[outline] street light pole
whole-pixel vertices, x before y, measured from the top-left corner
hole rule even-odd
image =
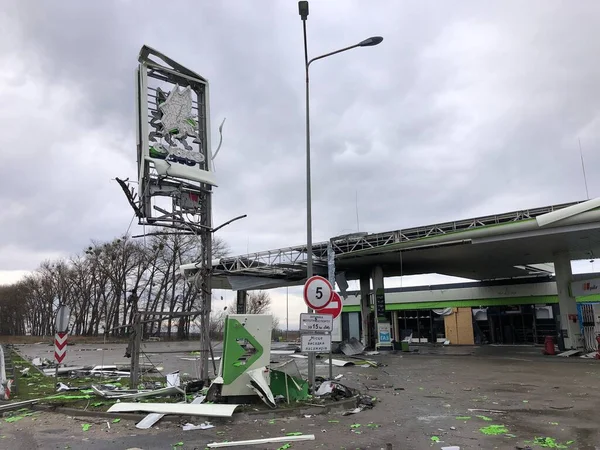
[[[303,25],[305,72],[306,112],[306,189],[307,231],[307,279],[313,276],[312,228],[312,205],[311,182],[311,158],[310,135],[310,98],[309,67],[312,62],[343,52],[359,47],[367,47],[377,45],[383,41],[382,37],[376,36],[365,39],[357,44],[318,56],[309,60],[308,56],[306,23],[309,13],[309,1],[298,1],[299,12]],[[309,385],[311,390],[314,388],[315,376],[316,356],[314,352],[310,352],[308,356],[308,367]],[[313,312],[311,308],[307,308],[309,313]]]

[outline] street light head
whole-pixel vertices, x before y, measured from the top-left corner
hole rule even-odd
[[[376,36],[365,39],[358,44],[359,47],[363,47],[374,46],[379,44],[383,41],[383,37],[379,36]]]
[[[306,20],[309,14],[309,2],[307,1],[299,1],[298,4],[299,9],[299,13],[301,17],[302,20]]]

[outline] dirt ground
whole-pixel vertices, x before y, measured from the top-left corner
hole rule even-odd
[[[420,353],[379,355],[371,357],[386,365],[380,368],[344,367],[334,371],[343,374],[342,382],[378,398],[375,408],[347,416],[337,413],[277,419],[255,419],[247,415],[230,422],[214,422],[216,428],[183,432],[177,422],[160,421],[153,430],[136,430],[134,422],[124,420],[107,425],[106,419],[75,417],[49,413],[39,413],[11,423],[0,421],[0,449],[7,449],[170,449],[204,449],[207,443],[281,436],[295,432],[315,435],[315,441],[292,443],[289,449],[380,449],[391,443],[394,450],[439,450],[447,446],[457,446],[461,449],[498,449],[537,448],[600,449],[600,426],[598,420],[598,406],[600,402],[600,362],[575,358],[542,357],[539,348],[525,347],[485,347],[487,348],[421,349]],[[255,449],[280,449],[284,444],[268,444],[249,447]],[[82,431],[82,424],[92,424],[88,431]],[[547,438],[543,447],[535,438]],[[469,409],[495,410],[501,412],[473,411]],[[500,435],[486,435],[496,429]],[[504,430],[492,425],[504,425]]]

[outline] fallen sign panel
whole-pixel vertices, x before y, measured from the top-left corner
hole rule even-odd
[[[232,417],[234,410],[240,405],[236,404],[184,404],[162,403],[129,403],[122,402],[113,404],[107,411],[113,413],[131,412],[138,411],[150,413],[165,414],[188,415],[193,415],[211,417]]]
[[[315,435],[299,435],[297,436],[288,436],[268,438],[240,441],[226,442],[218,443],[216,442],[207,444],[207,448],[221,448],[237,446],[242,446],[259,444],[287,442],[300,441],[315,440]]]

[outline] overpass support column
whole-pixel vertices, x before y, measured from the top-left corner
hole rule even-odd
[[[378,294],[384,294],[384,279],[383,268],[380,266],[375,266],[372,271],[373,293],[373,297],[372,301],[374,310],[374,319],[372,323],[373,328],[372,331],[374,337],[375,335],[374,346],[378,339],[378,325],[377,308],[376,299]]]
[[[361,326],[362,330],[361,335],[361,340],[364,345],[368,347],[370,340],[370,323],[369,319],[370,309],[370,301],[369,297],[370,291],[370,277],[368,273],[362,273],[360,276],[360,294],[361,316]]]
[[[571,296],[570,289],[570,284],[572,280],[572,273],[570,257],[568,253],[556,253],[554,256],[554,262],[557,290],[559,302],[559,319],[558,321],[559,331],[564,340],[564,345],[566,349],[574,349],[582,347],[580,327],[578,322],[570,319],[569,317],[577,317],[577,307],[575,298]]]
[[[239,290],[235,293],[237,294],[236,309],[236,313],[239,314],[246,314],[247,306],[247,291],[243,290]]]

